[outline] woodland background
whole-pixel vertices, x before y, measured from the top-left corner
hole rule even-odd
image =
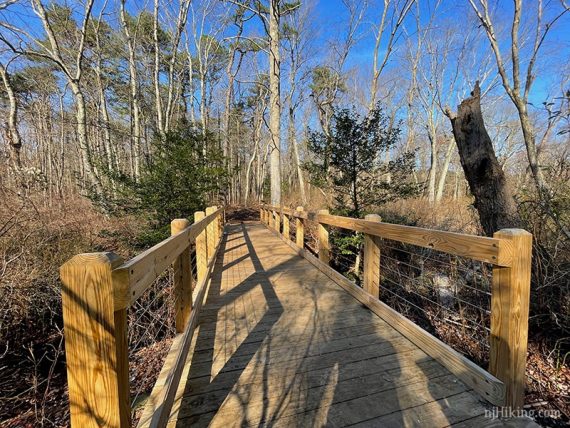
[[[509,1],[475,0],[350,0],[285,2],[277,0],[83,0],[79,1],[3,0],[0,4],[0,292],[0,425],[61,426],[67,423],[64,352],[58,267],[77,252],[114,251],[127,258],[167,236],[170,219],[191,216],[211,203],[254,208],[261,202],[318,209],[359,217],[378,212],[384,221],[475,234],[489,234],[500,227],[521,226],[534,234],[534,247],[527,404],[562,411],[562,417],[538,421],[555,427],[568,421],[570,388],[570,5],[563,0]],[[490,191],[473,169],[452,126],[459,104],[473,92],[475,105],[481,108],[498,191]],[[134,363],[135,369],[156,371],[172,330],[172,322],[141,342]],[[342,241],[351,264],[357,263],[360,242]],[[163,304],[152,308],[154,320],[173,316]],[[492,204],[487,212],[475,196]],[[452,342],[463,338],[438,332]],[[152,384],[134,386],[147,392]],[[168,274],[160,284],[168,290]]]

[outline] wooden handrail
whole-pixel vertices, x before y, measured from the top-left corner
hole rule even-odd
[[[115,283],[115,310],[128,307],[142,295],[146,290],[174,261],[202,232],[224,209],[219,208],[198,222],[193,224],[136,256],[113,270],[113,279]]]
[[[205,216],[202,212],[195,214],[196,222],[186,227],[188,220],[175,220],[172,224],[172,236],[124,263],[119,256],[112,253],[94,253],[77,255],[61,266],[62,295],[71,420],[72,427],[95,426],[130,427],[130,416],[127,308],[172,264],[175,269],[174,293],[178,296],[176,311],[176,328],[179,333],[175,338],[162,373],[162,383],[158,381],[152,393],[154,407],[145,410],[147,426],[161,426],[168,416],[186,357],[210,276],[222,238],[223,208],[209,207]],[[196,253],[198,265],[198,289],[196,301],[192,302],[192,280],[190,276],[189,246],[196,241]]]
[[[305,211],[299,212],[283,209],[283,213],[296,218],[304,219],[327,225],[364,233],[370,235],[414,245],[501,266],[510,266],[513,261],[513,246],[499,239],[459,233],[435,230],[424,228],[386,223]],[[267,209],[277,211],[276,207],[267,205]]]
[[[493,404],[515,408],[523,407],[524,393],[529,310],[532,245],[532,234],[520,229],[507,229],[496,232],[492,238],[385,223],[376,218],[358,219],[331,215],[323,212],[308,212],[299,207],[294,211],[285,207],[262,205],[260,217],[266,225],[272,212],[297,218],[297,243],[290,242],[289,236],[281,236],[280,231],[275,230],[284,241],[378,315],[388,322]],[[324,225],[337,227],[363,233],[367,244],[365,251],[375,257],[380,255],[379,244],[371,238],[383,238],[414,245],[493,264],[493,278],[491,290],[490,363],[488,372],[478,366],[380,301],[381,285],[380,269],[365,266],[364,290],[360,288],[330,267],[327,260],[328,238]],[[315,221],[318,225],[319,259],[304,249],[304,220]]]

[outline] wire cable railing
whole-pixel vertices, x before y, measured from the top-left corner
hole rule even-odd
[[[292,244],[290,230],[283,237],[285,241],[330,278],[406,336],[495,405],[522,406],[524,387],[524,362],[526,358],[530,280],[531,234],[518,228],[498,231],[492,238],[383,223],[378,216],[367,216],[366,220],[330,215],[326,210],[307,212],[300,207],[295,210],[283,207],[261,206],[261,220],[281,236],[282,217],[288,217],[290,226],[296,220],[297,233],[304,233],[304,239]]]

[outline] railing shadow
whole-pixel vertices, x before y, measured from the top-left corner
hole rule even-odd
[[[248,259],[251,263],[252,272],[230,290],[220,290],[227,271],[223,261],[215,270],[196,343],[185,391],[180,403],[177,426],[197,425],[266,426],[343,426],[359,423],[376,427],[381,420],[388,426],[422,426],[415,409],[424,406],[439,423],[449,424],[458,412],[452,404],[454,397],[474,405],[469,390],[440,365],[370,311],[355,303],[352,297],[297,255],[277,241],[258,238],[269,232],[262,226],[233,225],[228,227],[229,235],[222,245],[222,258],[228,250],[227,242],[243,239],[248,257],[239,256],[240,262],[232,265],[236,270]],[[256,318],[254,327],[238,337],[237,327],[227,336],[227,323],[240,322],[238,311],[233,315],[227,312],[240,299],[250,298],[256,292],[263,296],[257,303],[264,302],[263,315]],[[229,356],[213,354],[237,339],[239,343]],[[220,360],[224,365],[218,369]]]

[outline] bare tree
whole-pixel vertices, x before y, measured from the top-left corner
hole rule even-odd
[[[490,12],[488,0],[468,0],[484,29],[495,57],[497,67],[503,87],[517,110],[530,168],[539,196],[547,212],[566,236],[570,240],[570,231],[566,226],[562,225],[550,202],[551,192],[548,184],[545,179],[539,160],[536,142],[536,134],[529,116],[528,109],[529,95],[536,76],[535,67],[540,51],[549,32],[553,27],[570,9],[565,3],[561,2],[562,9],[548,22],[544,23],[544,10],[542,0],[535,1],[536,6],[533,43],[529,53],[529,59],[523,75],[523,62],[520,51],[521,45],[520,34],[520,27],[523,8],[523,0],[514,0],[514,11],[511,25],[510,38],[510,59],[505,60]],[[507,73],[507,62],[510,62],[511,76]]]
[[[472,193],[475,198],[475,206],[479,213],[481,224],[486,234],[490,237],[496,231],[503,228],[517,227],[520,222],[511,190],[508,185],[505,175],[496,157],[492,143],[485,127],[480,104],[481,92],[477,81],[471,97],[463,100],[455,114],[449,110],[445,111],[451,122],[456,143],[458,147],[462,165]]]
[[[415,0],[383,0],[383,6],[382,13],[379,24],[375,27],[375,43],[373,53],[373,62],[372,77],[370,89],[369,111],[373,109],[377,101],[378,85],[379,79],[382,72],[386,66],[391,55],[398,37],[398,34]],[[386,44],[382,47],[382,42],[387,37]],[[383,47],[383,53],[380,57],[380,48]]]
[[[137,181],[140,176],[142,150],[141,146],[142,132],[141,116],[139,99],[138,76],[136,58],[136,39],[129,28],[125,6],[126,0],[121,0],[121,7],[120,14],[122,26],[127,42],[130,84],[130,90],[132,114],[132,142],[131,146],[133,151],[133,176]]]
[[[0,73],[9,102],[9,114],[6,123],[6,138],[12,150],[12,154],[11,158],[15,170],[18,171],[22,168],[21,155],[22,140],[18,128],[18,104],[12,84],[10,76],[4,64],[0,62]]]

